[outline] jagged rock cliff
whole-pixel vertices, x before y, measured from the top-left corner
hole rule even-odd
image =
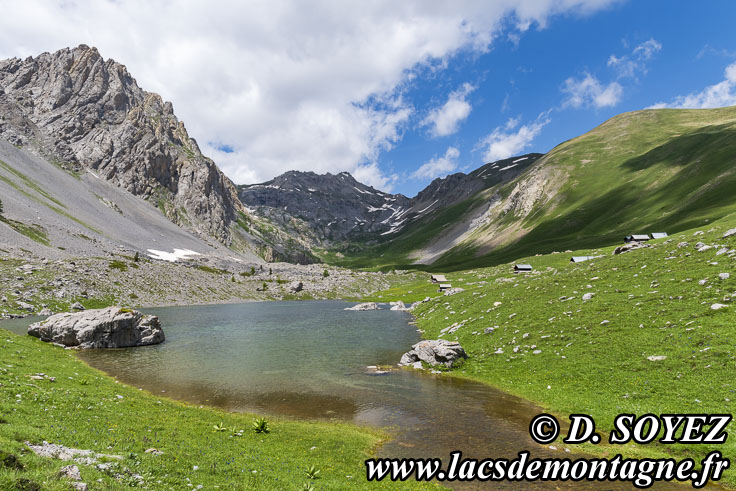
[[[201,150],[174,114],[172,104],[140,88],[125,66],[115,61],[103,59],[97,49],[82,45],[21,60],[17,58],[0,61],[0,137],[73,173],[90,173],[148,201],[173,222],[206,240],[212,236],[238,253],[255,254],[268,261],[317,262],[314,250],[324,248],[349,252],[367,245],[390,242],[418,226],[425,226],[452,205],[475,198],[483,191],[514,179],[539,158],[538,153],[488,164],[468,174],[459,173],[435,180],[414,198],[386,193],[360,183],[347,173],[321,175],[292,171],[263,184],[236,187]]]
[[[96,49],[82,45],[20,60],[16,58],[0,61],[0,137],[34,152],[67,169],[79,171],[89,169],[102,178],[112,181],[133,194],[148,199],[174,222],[202,236],[211,236],[228,245],[231,241],[231,226],[242,208],[234,186],[210,159],[203,156],[195,140],[189,137],[183,123],[175,117],[171,103],[163,101],[159,95],[143,91],[123,65],[110,59],[104,60]]]
[[[260,215],[266,217],[294,234],[308,237],[313,244],[329,244],[350,240],[367,240],[391,229],[410,208],[410,200],[404,196],[385,193],[356,181],[349,173],[345,172],[334,175],[329,173],[321,175],[311,172],[290,171],[262,184],[238,186],[241,201]]]

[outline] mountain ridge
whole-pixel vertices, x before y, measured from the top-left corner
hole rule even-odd
[[[103,59],[96,49],[83,45],[23,59],[0,60],[0,137],[81,179],[92,176],[111,183],[156,207],[166,218],[207,242],[211,238],[252,259],[254,253],[266,261],[326,262],[355,267],[387,268],[406,267],[461,268],[505,262],[527,254],[610,244],[616,237],[652,227],[671,232],[718,218],[736,209],[733,197],[736,180],[736,107],[701,110],[644,110],[617,115],[588,132],[560,144],[546,154],[533,153],[488,163],[466,174],[461,172],[435,179],[413,197],[383,192],[359,182],[347,172],[320,174],[292,170],[263,183],[236,186],[201,150],[174,113],[172,104],[140,88],[123,64]],[[19,177],[25,157],[4,151],[19,160],[0,173],[9,182]],[[46,189],[48,196],[64,190]],[[15,193],[16,181],[7,190]]]
[[[235,186],[211,159],[203,155],[195,139],[190,137],[183,123],[174,114],[173,105],[156,94],[141,89],[125,66],[111,59],[105,60],[94,46],[81,45],[24,59],[14,58],[0,61],[0,138],[41,157],[78,177],[84,172],[109,181],[156,206],[169,220],[206,241],[211,237],[247,257],[254,253],[269,261],[315,262],[303,241],[288,237],[284,232],[249,214],[238,198]]]
[[[653,232],[674,232],[707,224],[736,210],[736,107],[696,110],[670,109],[650,109],[619,114],[589,131],[556,146],[511,182],[494,190],[482,192],[466,203],[466,208],[452,217],[453,228],[482,218],[482,225],[456,234],[433,254],[432,268],[448,270],[498,264],[526,256],[570,249],[593,248],[618,243],[625,234]],[[427,226],[439,237],[424,237],[422,242],[409,230],[389,247],[400,254],[390,257],[394,265],[417,264],[432,245],[447,240],[448,233],[437,234],[443,224],[436,222]],[[388,246],[370,251],[373,256],[389,253]],[[363,256],[362,264],[369,264],[367,253]],[[402,241],[410,245],[402,248]]]
[[[217,167],[212,160],[202,154],[195,140],[190,138],[183,123],[175,117],[171,103],[163,101],[159,95],[141,90],[125,66],[111,59],[104,60],[96,48],[81,45],[20,60],[16,58],[0,61],[0,136],[17,146],[24,147],[71,170],[92,170],[100,177],[113,182],[133,194],[154,201],[169,219],[200,235],[211,235],[227,245],[232,240],[230,228],[240,207],[233,184]]]
[[[294,228],[294,232],[311,233],[310,240],[314,246],[327,248],[342,247],[350,248],[350,242],[373,243],[390,238],[406,226],[437,210],[448,207],[498,183],[511,180],[541,157],[541,153],[521,156],[489,163],[467,174],[460,172],[435,179],[412,199],[400,194],[387,193],[361,183],[347,172],[319,174],[307,171],[289,171],[263,183],[238,186],[238,197],[253,213],[288,227],[290,223],[299,222],[299,226]]]

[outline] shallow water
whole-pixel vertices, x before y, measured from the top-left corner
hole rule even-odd
[[[449,463],[449,453],[459,449],[466,458],[513,458],[521,450],[530,450],[533,457],[568,457],[572,455],[537,445],[527,434],[531,418],[543,411],[528,402],[479,383],[440,375],[395,370],[383,376],[368,373],[367,365],[394,365],[419,337],[407,313],[386,310],[357,312],[343,310],[352,304],[336,301],[296,302],[264,302],[228,305],[172,307],[141,310],[160,316],[167,340],[161,345],[131,349],[80,351],[79,356],[91,365],[127,383],[176,399],[219,407],[231,411],[249,411],[299,418],[349,421],[358,424],[393,428],[395,437],[379,450],[379,457],[438,457]],[[590,483],[494,483],[487,488],[590,488]],[[0,326],[24,334],[30,319],[2,322]],[[454,484],[454,488],[475,489],[477,484]],[[632,489],[607,483],[603,489]]]

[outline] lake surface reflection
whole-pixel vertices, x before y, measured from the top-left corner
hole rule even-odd
[[[479,383],[443,376],[400,370],[376,376],[365,369],[370,365],[393,365],[420,338],[407,313],[387,310],[355,312],[343,309],[353,304],[337,301],[294,301],[141,309],[160,317],[167,339],[163,344],[132,349],[83,351],[78,354],[84,361],[124,382],[159,394],[193,403],[216,406],[231,411],[247,411],[298,418],[347,421],[359,424],[392,428],[395,438],[382,445],[379,456],[441,458],[448,462],[450,451],[461,450],[464,456],[476,458],[515,458],[520,450],[530,450],[533,457],[562,457],[571,455],[535,444],[527,434],[531,418],[543,411],[528,402]],[[549,488],[553,489],[590,488],[590,483],[494,483],[486,488]],[[29,319],[1,323],[2,327],[24,334]],[[632,489],[608,482],[601,489]],[[476,489],[478,484],[455,484],[453,488]]]

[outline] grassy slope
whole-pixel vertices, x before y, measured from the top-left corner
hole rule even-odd
[[[705,224],[736,211],[733,195],[736,188],[736,107],[704,110],[648,110],[622,114],[613,118],[586,134],[559,145],[534,165],[553,167],[557,176],[569,176],[552,206],[540,206],[528,217],[505,216],[500,220],[505,227],[520,221],[529,234],[492,250],[485,250],[481,245],[499,232],[494,229],[478,229],[472,243],[461,244],[438,259],[430,269],[448,271],[495,265],[533,254],[572,249],[592,248],[618,243],[623,235],[660,231],[676,232]],[[436,214],[402,231],[395,240],[364,251],[345,262],[353,267],[406,267],[408,254],[426,243],[449,223],[460,218],[480,196]],[[500,195],[507,195],[515,182],[499,188]],[[529,176],[528,170],[516,182]]]
[[[479,263],[488,265],[508,261],[521,256],[571,248],[595,247],[619,242],[622,236],[631,233],[662,231],[674,232],[700,226],[736,211],[736,202],[732,199],[736,188],[736,107],[704,110],[649,110],[623,114],[613,118],[587,134],[560,145],[548,154],[541,164],[555,166],[571,176],[560,191],[561,198],[557,207],[544,207],[525,221],[524,225],[533,230],[517,242],[490,253]],[[448,255],[439,262],[452,267],[477,265],[476,260]]]
[[[478,197],[474,197],[433,213],[423,218],[403,231],[393,240],[368,248],[358,248],[340,258],[335,253],[324,252],[321,256],[326,262],[349,268],[369,267],[378,270],[384,270],[414,268],[421,268],[421,265],[413,265],[408,256],[418,247],[428,244],[437,235],[439,231],[451,226],[480,203]]]
[[[736,295],[736,256],[716,255],[717,247],[700,253],[693,248],[697,241],[736,249],[736,237],[721,238],[725,230],[736,227],[736,213],[702,229],[702,236],[693,229],[653,243],[653,247],[613,256],[611,247],[597,251],[606,256],[577,265],[569,263],[571,254],[553,254],[522,259],[536,268],[534,274],[514,276],[509,265],[451,273],[447,279],[466,290],[450,297],[438,296],[414,309],[417,322],[427,339],[438,338],[441,329],[462,321],[464,326],[444,339],[459,340],[471,358],[453,373],[483,381],[534,401],[560,415],[583,412],[593,415],[602,430],[609,431],[615,415],[622,413],[736,413],[736,383],[733,376],[736,359],[736,305],[732,300]],[[722,446],[690,445],[601,448],[588,451],[701,457],[715,447],[729,457],[736,455],[736,439],[731,438]],[[426,279],[424,284],[412,284],[379,294],[386,299],[414,300],[433,290]],[[726,482],[736,487],[736,472],[726,471]],[[709,309],[716,301],[730,306],[716,311]],[[596,296],[583,303],[581,296],[589,291]],[[664,361],[648,361],[651,355],[667,356]],[[718,278],[720,272],[732,273],[728,280]],[[493,334],[484,334],[485,328],[497,326]],[[680,241],[688,241],[690,246],[677,248]]]
[[[55,476],[64,463],[58,460],[40,458],[26,450],[23,442],[40,443],[44,440],[72,447],[125,456],[114,472],[124,475],[125,469],[143,476],[149,489],[187,489],[187,485],[236,489],[301,489],[308,481],[318,489],[367,488],[362,463],[382,436],[375,431],[342,424],[296,422],[281,420],[271,421],[271,434],[257,434],[250,429],[254,415],[226,413],[215,409],[195,407],[157,397],[117,382],[77,360],[70,352],[44,343],[34,338],[17,336],[0,329],[0,449],[18,456],[25,467],[23,471],[0,468],[0,489],[13,489],[19,479],[29,479],[42,485],[43,490],[68,490],[69,485]],[[122,489],[133,483],[133,479],[118,479],[91,466],[79,465],[83,480],[97,489]],[[232,437],[230,431],[215,432],[212,427],[219,423],[245,431],[243,437]],[[304,473],[310,464],[321,470],[320,479],[309,481]],[[31,380],[29,376],[39,372],[55,377],[56,382]],[[159,457],[143,452],[152,447],[165,452]]]

